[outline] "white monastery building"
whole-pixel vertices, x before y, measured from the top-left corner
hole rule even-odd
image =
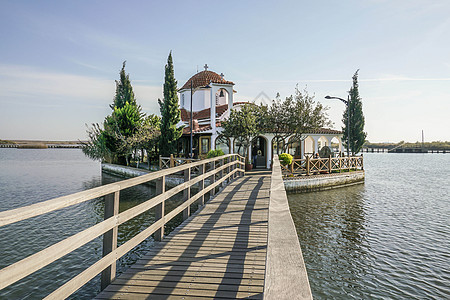
[[[184,125],[183,136],[180,140],[179,154],[185,156],[189,155],[190,135],[190,120],[192,112],[194,156],[204,156],[211,149],[222,149],[225,154],[236,153],[244,154],[243,147],[239,142],[221,135],[221,122],[227,119],[231,111],[246,103],[234,101],[236,92],[233,88],[234,83],[225,79],[223,74],[218,74],[209,70],[206,64],[204,70],[194,75],[178,90],[181,113],[181,121],[179,125]],[[331,147],[332,140],[338,147],[337,151],[343,151],[342,140],[342,131],[322,128],[313,132],[305,133],[305,139],[300,141],[287,140],[283,142],[288,144],[288,153],[298,158],[303,158],[307,155],[313,155],[325,146]],[[276,150],[277,145],[274,139],[274,134],[264,133],[254,139],[248,151],[250,157],[254,157],[256,150],[256,168],[270,168],[272,157]],[[191,89],[192,93],[192,110],[191,107]]]

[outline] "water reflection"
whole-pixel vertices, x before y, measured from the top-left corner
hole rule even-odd
[[[293,195],[288,196],[292,214],[296,225],[313,293],[314,299],[450,299],[450,270],[448,266],[450,251],[448,244],[450,237],[450,186],[448,182],[450,171],[450,156],[433,154],[365,154],[366,184],[326,191]]]
[[[320,298],[338,297],[347,295],[347,290],[360,282],[362,278],[367,276],[367,253],[371,250],[367,241],[366,214],[364,207],[364,184],[345,188],[345,194],[341,189],[310,193],[289,195],[289,203],[294,221],[296,226],[308,271],[315,276],[310,276],[311,286],[314,296]],[[333,282],[333,287],[329,287],[330,282]]]

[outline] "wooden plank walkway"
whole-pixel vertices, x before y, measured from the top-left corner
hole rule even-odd
[[[268,216],[269,194],[271,183],[270,171],[251,172],[228,185],[201,209],[176,229],[98,295],[96,299],[205,299],[209,298],[220,299],[233,299],[238,298],[263,299],[268,226]]]

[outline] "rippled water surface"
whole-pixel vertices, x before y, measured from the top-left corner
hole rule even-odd
[[[0,149],[0,211],[16,208],[95,187],[123,179],[102,174],[100,164],[87,159],[79,149]],[[104,206],[103,199],[99,198],[48,214],[5,226],[0,228],[0,269],[5,267],[95,224],[103,220]],[[0,291],[0,299],[39,299],[45,296],[101,258],[102,238],[98,238],[35,273]],[[154,221],[154,214],[151,210],[119,226],[119,245],[133,237]],[[146,185],[141,185],[120,192],[120,212],[149,199],[154,193],[154,189]],[[153,243],[151,236],[118,262],[118,272],[122,272],[141,255],[146,252]],[[92,299],[99,291],[99,278],[98,276],[72,296],[73,299]],[[174,208],[180,199],[176,198],[166,202],[166,213]],[[182,219],[179,218],[166,226],[166,232],[170,232]]]
[[[364,160],[366,175],[365,184],[319,192],[288,195],[289,202],[301,245],[314,298],[319,299],[450,299],[450,154],[389,154],[366,154]]]

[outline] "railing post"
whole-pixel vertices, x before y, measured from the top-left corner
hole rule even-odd
[[[306,175],[309,176],[310,174],[310,158],[308,155],[306,158]]]
[[[330,175],[332,172],[332,157],[330,153],[328,160],[329,158],[328,165],[328,171]]]
[[[339,173],[341,173],[342,167],[342,157],[339,157]]]
[[[219,174],[221,180],[223,178],[224,174],[224,169],[222,169]],[[220,159],[220,165],[221,167],[224,166],[224,159],[222,159],[224,158]],[[225,181],[222,181],[221,186],[222,187],[226,186],[225,185]]]
[[[215,164],[216,164],[216,160],[215,159],[212,163],[211,161],[211,168],[212,176],[210,178],[210,183],[211,185],[215,183],[215,173],[214,171],[216,167]],[[210,195],[211,197],[215,195],[215,188],[214,188],[210,191]]]
[[[156,221],[164,217],[165,203],[165,201],[162,201],[161,203],[155,206],[155,221]],[[165,176],[162,176],[156,180],[156,196],[165,192]],[[156,241],[160,241],[163,239],[164,235],[164,223],[154,234],[154,238]]]
[[[159,156],[159,170],[163,169],[162,168],[162,158],[160,154]]]
[[[363,163],[363,154],[361,154],[361,170],[364,170]]]
[[[237,165],[236,164],[236,157],[234,154],[231,158],[232,163],[233,161],[233,166],[231,168],[232,173],[235,169],[236,170]],[[235,173],[237,172],[234,172],[232,178],[233,176],[233,180],[236,179],[237,174]]]
[[[292,161],[290,165],[290,169],[292,176],[294,173],[294,159],[292,159]]]
[[[170,168],[173,168],[174,166],[174,159],[173,154],[170,154]]]
[[[189,166],[188,168],[184,170],[184,182],[188,182],[191,178],[191,169]],[[190,187],[187,187],[183,192],[183,201],[188,201],[190,198]],[[190,205],[188,205],[183,211],[183,220],[186,220],[190,215]]]
[[[205,164],[201,164],[199,167],[199,176],[202,176],[205,172],[206,168]],[[199,194],[204,188],[204,179],[202,179],[199,183]],[[204,199],[204,195],[203,195],[199,198],[198,202],[200,206],[203,206],[205,202]]]
[[[118,214],[119,212],[119,198],[120,194],[118,190],[113,194],[109,194],[105,196],[105,203],[104,218],[105,220]],[[115,227],[103,234],[103,249],[102,253],[103,257],[107,255],[113,251],[117,248],[118,226],[116,225]],[[103,290],[115,279],[116,271],[116,262],[113,263],[101,272],[101,290]]]

